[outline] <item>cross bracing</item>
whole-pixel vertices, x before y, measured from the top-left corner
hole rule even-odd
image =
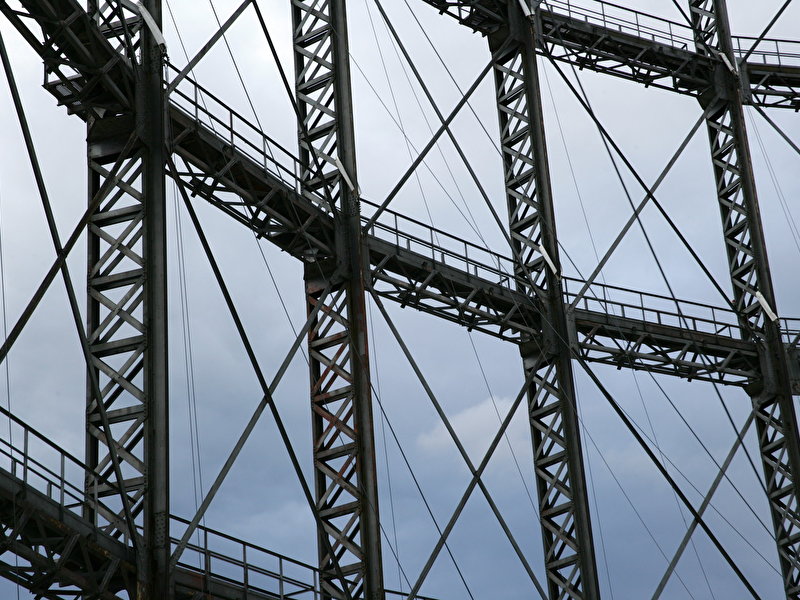
[[[549,2],[528,16],[513,3],[472,2],[432,4],[492,38],[508,37],[514,41],[494,47],[501,123],[511,158],[506,173],[512,246],[497,253],[357,197],[362,215],[347,207],[341,196],[358,193],[355,171],[336,137],[338,107],[348,92],[333,88],[315,68],[336,70],[336,42],[325,41],[324,28],[335,13],[335,1],[310,7],[313,26],[297,34],[298,52],[318,60],[307,81],[323,120],[334,114],[334,124],[323,124],[300,110],[301,157],[297,158],[186,75],[175,81],[166,113],[174,168],[162,166],[187,194],[197,195],[303,262],[341,262],[343,238],[339,209],[355,219],[368,269],[361,274],[376,295],[515,343],[521,346],[531,382],[531,406],[560,419],[569,411],[569,393],[559,390],[573,375],[551,375],[559,351],[566,361],[594,362],[753,389],[773,368],[780,374],[774,388],[754,399],[766,465],[779,465],[768,479],[774,489],[788,525],[778,533],[788,598],[795,593],[793,451],[793,417],[779,401],[793,387],[799,322],[785,319],[771,326],[764,304],[775,306],[768,284],[751,276],[743,287],[751,299],[720,307],[645,294],[595,283],[553,278],[559,249],[547,236],[546,200],[539,201],[546,170],[537,152],[536,91],[526,64],[537,51],[552,59],[695,96],[704,104],[713,104],[721,53],[706,52],[712,38],[690,50],[697,37],[691,28],[660,20],[642,26],[641,13],[622,10],[610,17],[603,3]],[[121,256],[103,255],[115,269],[126,259],[142,266],[140,221],[153,223],[134,204],[154,191],[142,191],[136,163],[148,161],[148,141],[125,150],[131,127],[124,115],[136,112],[133,101],[142,76],[136,63],[147,33],[141,15],[125,4],[103,3],[95,20],[77,3],[65,1],[0,6],[44,60],[48,76],[47,87],[62,105],[98,130],[94,169],[112,185],[99,184],[91,197],[101,204],[106,193],[125,206],[104,216],[102,209],[92,216],[94,232]],[[730,149],[742,126],[727,115],[743,104],[797,107],[798,56],[792,41],[762,39],[751,53],[747,38],[732,38],[725,55],[729,62],[745,56],[749,61],[739,67],[740,98],[708,116],[715,164],[726,165],[719,177],[721,203],[741,213],[723,193],[736,196],[742,149]],[[354,447],[338,482],[357,499],[338,510],[324,504],[334,488],[318,488],[320,517],[331,508],[334,519],[353,515],[342,530],[321,526],[320,558],[323,595],[362,597],[376,563],[356,543],[365,543],[365,513],[378,508],[363,486],[370,473],[351,467],[363,460],[364,443],[352,436]],[[108,482],[103,491],[113,498],[121,483],[129,490],[115,510],[106,511],[110,526],[138,518],[147,495],[143,479],[123,478],[112,472],[120,460],[153,475],[132,450],[145,435],[139,411],[127,405],[117,414],[109,403],[94,419],[94,435],[113,452],[83,468]],[[547,590],[551,597],[596,597],[584,569],[592,568],[591,540],[576,538],[560,504],[551,527]],[[116,335],[127,327],[142,328],[136,308],[144,301],[141,274],[134,268],[96,278],[95,299],[110,311],[95,325]],[[129,336],[107,348],[91,347],[99,358],[126,352],[127,362],[106,372],[112,402],[125,393],[151,401],[137,372],[154,373],[138,359],[151,350]],[[313,266],[309,299],[333,285],[343,296],[325,305],[325,313],[348,333],[353,304],[352,275],[332,269],[320,283]],[[351,339],[319,362],[349,383],[366,367]],[[67,561],[54,558],[74,551],[78,538],[66,533],[50,554],[50,573],[27,580],[29,588],[48,586]],[[728,222],[738,249],[731,256],[732,278],[751,266],[751,234],[742,235],[741,221]],[[108,408],[115,423],[132,422],[122,439],[109,439],[108,428],[97,427]],[[531,341],[550,336],[563,348],[554,354],[530,351]],[[354,409],[344,406],[324,418],[345,416],[336,427],[346,431]],[[559,398],[560,408],[536,403],[544,394]],[[110,299],[103,292],[130,285],[130,293]],[[578,439],[578,431],[566,429],[550,439]],[[765,355],[759,334],[766,327],[771,348]],[[342,565],[338,560],[348,551],[359,560]],[[541,457],[544,471],[553,465],[554,454]],[[116,536],[136,538],[127,523]],[[129,572],[142,572],[142,562],[125,565]],[[539,488],[543,511],[552,500]],[[101,231],[106,224],[113,225],[116,238]],[[565,494],[565,505],[578,502],[573,494]],[[776,439],[770,428],[788,439],[788,445]],[[588,509],[574,506],[575,515],[588,515]],[[556,487],[576,483],[572,474]],[[562,450],[574,461],[576,448]],[[86,515],[99,511],[99,505],[89,505]],[[544,213],[543,226],[530,223]],[[569,562],[564,552],[575,554],[577,562]],[[301,80],[297,97],[307,93]],[[359,334],[336,332],[341,339]],[[525,39],[527,26],[536,42]]]

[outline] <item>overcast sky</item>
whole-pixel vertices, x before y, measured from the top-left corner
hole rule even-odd
[[[191,226],[168,181],[169,208],[172,512],[189,518],[194,512],[199,477],[207,488],[261,396],[259,388]],[[381,405],[375,411],[387,588],[409,590],[390,548],[394,548],[405,575],[413,582],[438,537],[388,427],[392,426],[439,524],[446,523],[469,480],[467,470],[376,308],[371,307],[372,374]],[[651,596],[690,519],[670,489],[585,375],[576,373],[600,578],[605,598],[642,598]],[[348,1],[360,186],[366,198],[381,202],[439,124],[417,85],[412,85],[372,0]],[[542,83],[557,217],[565,271],[572,276],[590,272],[630,214],[629,204],[595,127],[551,66],[541,61]],[[387,308],[477,464],[523,382],[517,347],[392,304]],[[747,415],[749,400],[740,389],[715,389],[709,385],[596,366],[600,379],[675,466],[670,471],[696,505],[716,474],[714,464],[682,420],[683,416],[716,460],[723,461],[736,437],[719,402],[723,400],[740,427]],[[84,371],[62,284],[58,279],[8,358],[10,389],[0,383],[0,400],[29,423],[79,456],[83,453]],[[310,513],[270,417],[266,413],[207,515],[207,525],[302,560],[315,562],[315,535]],[[264,242],[260,250],[251,233],[215,209],[198,202],[198,210],[266,374],[273,375],[305,319],[301,264]],[[54,257],[4,78],[0,78],[0,210],[7,323],[14,323]],[[701,113],[694,99],[584,71],[578,73],[598,116],[647,183],[655,179]],[[71,231],[86,204],[85,125],[62,110],[42,87],[41,60],[4,20],[0,26],[8,44],[63,238]],[[446,553],[441,555],[420,593],[439,598],[532,598],[535,591],[483,499],[475,493],[452,535],[450,547],[470,590],[465,589]],[[751,144],[780,316],[800,316],[800,288],[796,277],[800,243],[792,234],[800,188],[800,159],[755,111],[748,109]],[[295,118],[260,30],[249,11],[227,37],[258,117],[254,116],[223,44],[197,66],[196,79],[289,148],[296,148]],[[393,209],[509,255],[502,237],[450,143],[442,142],[394,201]],[[417,0],[388,0],[382,0],[443,113],[448,114],[461,95],[412,17],[419,19],[459,86],[466,90],[489,59],[485,40]],[[756,515],[727,483],[718,492],[707,520],[764,599],[782,595],[766,503],[746,456],[740,452],[730,469],[731,478]],[[724,288],[730,290],[706,134],[701,128],[656,195]],[[486,482],[539,578],[543,577],[528,425],[521,409],[487,471]],[[665,598],[740,598],[745,591],[706,537],[698,532],[665,593]],[[720,305],[722,301],[652,206],[642,218],[677,297]],[[186,63],[178,31],[191,58],[217,28],[209,0],[169,0],[164,25],[170,61],[180,67]],[[311,464],[307,364],[299,354],[275,396],[308,476]],[[452,126],[498,211],[506,210],[500,157],[473,114],[465,109]],[[603,272],[605,282],[663,294],[668,290],[638,230],[632,231]],[[782,2],[730,0],[733,29],[739,35],[758,35]],[[290,1],[260,0],[286,70],[292,70]],[[487,78],[470,106],[494,140],[498,136],[492,81]],[[775,26],[771,37],[799,38],[800,5],[794,3]],[[628,5],[677,21],[683,18],[670,0],[635,0]],[[186,328],[180,308],[179,229],[182,233],[189,312]],[[189,388],[196,390],[200,456],[190,450]],[[800,143],[800,121],[793,111],[769,112],[795,141]],[[68,263],[80,290],[86,267],[83,239]],[[213,0],[222,21],[239,2]],[[192,377],[187,377],[184,335],[191,333]],[[622,177],[636,202],[644,195],[628,173]],[[752,431],[747,440],[750,454],[759,461]],[[15,587],[1,583],[2,596],[16,594]],[[473,227],[460,213],[473,213]]]

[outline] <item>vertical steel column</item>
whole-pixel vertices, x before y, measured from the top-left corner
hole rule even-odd
[[[549,594],[551,599],[599,599],[599,591],[584,471],[566,316],[562,298],[559,259],[536,57],[534,25],[522,12],[517,0],[508,1],[508,28],[490,36],[490,49],[497,58],[494,67],[511,238],[517,260],[517,274],[531,280],[519,286],[535,302],[541,302],[544,312],[542,337],[523,341],[521,348],[526,374],[535,372],[528,396],[536,479]]]
[[[318,531],[319,561],[324,597],[378,600],[384,597],[376,467],[368,359],[363,247],[361,236],[345,4],[344,0],[292,0],[297,100],[300,111],[299,143],[303,193],[336,214],[336,257],[309,256],[306,266],[306,293],[309,310],[315,306],[321,290],[327,286],[333,290],[309,335],[315,488],[316,504],[324,527]],[[338,566],[347,581],[339,578]]]
[[[138,581],[135,597],[142,600],[169,598],[169,474],[168,455],[166,231],[164,164],[165,110],[162,51],[148,27],[142,27],[141,18],[113,2],[89,7],[97,15],[128,22],[125,28],[109,27],[107,33],[135,65],[136,93],[129,111],[106,117],[101,110],[88,121],[89,198],[104,190],[104,197],[90,222],[88,240],[88,335],[93,371],[99,382],[100,398],[89,384],[87,404],[87,464],[114,484],[114,488],[87,481],[87,495],[115,502],[116,514],[91,514],[116,536],[136,540]],[[161,0],[147,0],[144,5],[159,28],[161,21]],[[127,156],[120,156],[126,141],[134,131],[139,139]],[[126,504],[140,532],[132,532],[123,518]],[[119,161],[122,165],[114,182],[109,182],[111,164]],[[112,448],[119,461],[123,481],[118,480],[112,462]],[[117,493],[116,486],[123,488],[125,500]],[[105,419],[110,426],[110,436],[103,424]]]
[[[715,109],[707,119],[713,166],[734,295],[734,300],[744,338],[754,340],[759,348],[762,380],[752,382],[748,390],[752,399],[767,490],[787,598],[800,598],[800,506],[798,502],[797,476],[800,471],[800,445],[786,357],[778,320],[772,319],[777,310],[762,226],[748,142],[743,105],[745,94],[733,49],[725,0],[689,0],[697,51],[715,58],[714,86],[700,102]]]

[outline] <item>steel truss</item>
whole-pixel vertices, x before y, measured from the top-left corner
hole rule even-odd
[[[693,31],[689,25],[655,17],[641,12],[598,0],[582,3],[565,0],[547,0],[529,4],[538,6],[534,16],[539,29],[544,50],[558,60],[640,83],[695,96],[702,94],[707,88],[711,62],[706,53],[695,51]],[[800,49],[795,43],[784,40],[762,40],[747,62],[739,66],[744,89],[744,100],[750,104],[797,109],[800,105],[800,66],[795,59]],[[504,27],[505,19],[505,0],[421,0],[485,36]],[[753,38],[732,37],[733,50],[738,59],[743,57],[757,40]]]
[[[722,0],[690,0],[693,28],[630,11],[614,16],[552,0],[525,14],[517,0],[423,0],[487,36],[493,53],[512,248],[510,259],[387,210],[377,222],[362,217],[357,179],[344,0],[292,0],[300,156],[296,157],[187,76],[175,86],[168,103],[164,101],[160,50],[154,37],[161,17],[156,0],[145,3],[152,27],[131,2],[91,3],[88,14],[76,0],[0,1],[0,10],[42,58],[47,70],[46,88],[71,112],[88,122],[90,201],[100,203],[89,224],[89,303],[87,335],[92,356],[88,388],[86,484],[79,502],[69,509],[51,490],[65,488],[65,477],[48,480],[45,495],[37,496],[28,477],[16,477],[15,465],[0,478],[1,544],[28,562],[4,573],[46,598],[118,597],[122,590],[145,597],[275,598],[274,592],[248,587],[248,560],[229,560],[245,571],[241,584],[178,560],[170,574],[166,446],[166,350],[163,218],[164,139],[185,168],[172,174],[182,186],[304,262],[306,301],[310,315],[328,290],[309,335],[316,508],[320,518],[318,583],[294,582],[300,591],[332,598],[383,598],[383,588],[365,315],[364,287],[385,298],[519,344],[526,375],[550,598],[599,598],[575,401],[571,358],[744,387],[751,394],[787,596],[798,596],[797,428],[790,394],[796,378],[797,323],[771,319],[776,309],[759,217],[741,105],[799,107],[800,67],[784,64],[794,42],[780,41],[772,53],[730,34]],[[663,298],[639,294],[636,304],[618,298],[625,290],[592,284],[589,294],[577,297],[560,271],[538,85],[536,52],[558,61],[697,97],[708,112],[708,126],[735,298],[732,310],[679,301],[675,309],[663,309]],[[210,549],[189,545],[186,549],[208,557]]]
[[[319,312],[308,341],[310,366],[315,489],[317,509],[323,524],[317,535],[327,537],[318,543],[322,591],[326,599],[362,598],[377,600],[383,597],[383,583],[377,483],[368,356],[364,271],[349,66],[345,0],[292,0],[296,88],[299,124],[300,184],[305,198],[325,198],[324,209],[334,214],[335,254],[315,254],[312,246],[305,258],[306,297],[309,313],[316,307],[321,291],[332,287],[332,297]]]
[[[95,514],[95,509],[87,505],[86,518],[104,517],[110,521],[106,531],[116,538],[135,541],[138,581],[137,596],[162,597],[169,595],[169,475],[167,375],[165,165],[165,108],[162,49],[139,13],[121,3],[90,3],[87,15],[118,55],[133,65],[133,94],[125,99],[127,103],[112,107],[97,103],[87,94],[97,83],[87,80],[76,92],[87,115],[88,132],[89,201],[98,204],[88,226],[88,284],[87,339],[90,355],[86,423],[87,497],[113,499],[113,518]],[[161,0],[151,0],[143,5],[157,28],[161,23]],[[60,68],[51,69],[56,87],[61,83]],[[89,474],[100,473],[103,484]],[[138,140],[133,145],[125,144],[132,136]],[[55,35],[68,37],[68,32],[59,31]]]

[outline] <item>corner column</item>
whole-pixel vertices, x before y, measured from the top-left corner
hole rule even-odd
[[[165,101],[163,89],[163,51],[142,16],[117,2],[91,2],[88,10],[114,46],[135,66],[130,105],[110,109],[105,106],[89,107],[87,138],[89,173],[88,200],[100,199],[88,227],[88,284],[87,333],[90,356],[86,419],[86,461],[91,470],[102,475],[102,483],[87,475],[86,490],[90,505],[85,514],[112,535],[136,545],[137,582],[128,594],[140,600],[159,600],[172,597],[170,589],[167,304],[165,174]],[[161,0],[147,0],[142,3],[159,29],[161,25]]]

